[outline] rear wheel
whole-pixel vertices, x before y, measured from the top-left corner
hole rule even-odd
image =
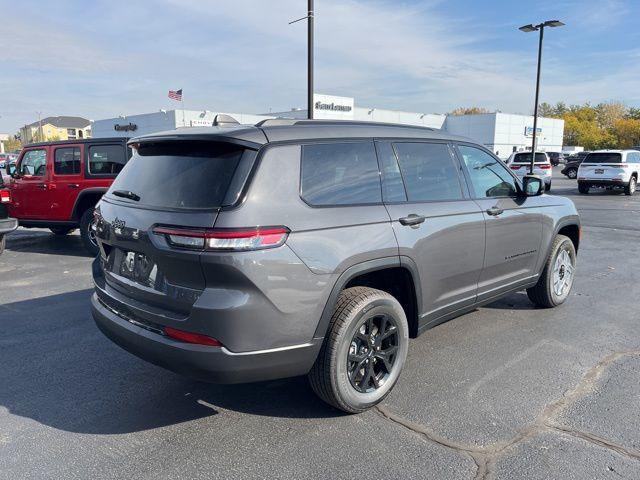
[[[86,250],[93,256],[97,256],[99,249],[96,237],[95,226],[95,220],[93,214],[94,210],[93,206],[84,211],[80,220],[80,231],[83,244]]]
[[[382,401],[395,385],[405,362],[408,348],[408,324],[403,308],[395,298],[386,292],[366,287],[352,287],[341,292],[334,310],[326,337],[317,359],[309,374],[310,384],[315,393],[325,402],[348,413],[360,413]]]
[[[63,236],[67,235],[73,231],[74,230],[73,228],[61,227],[51,227],[50,230],[52,233],[58,236]]]
[[[545,185],[545,191],[550,191],[551,189],[551,182],[550,182],[546,184]]]
[[[588,194],[589,192],[590,186],[581,182],[579,182],[578,185],[578,189],[579,193],[584,194]]]
[[[571,168],[566,171],[566,176],[571,179],[573,179],[577,178],[577,169],[573,168]]]
[[[625,187],[625,194],[628,195],[632,195],[634,194],[636,190],[637,182],[636,178],[632,176],[629,182]]]
[[[534,287],[527,289],[527,293],[530,300],[538,306],[549,308],[557,306],[561,304],[566,300],[570,293],[574,279],[576,260],[576,253],[575,248],[571,240],[567,237],[563,235],[557,235],[554,241],[542,274],[538,282]]]
[[[6,239],[4,234],[2,235],[0,235],[0,254],[2,254],[5,248],[6,243]]]

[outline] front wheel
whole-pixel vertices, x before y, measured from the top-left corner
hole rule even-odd
[[[324,342],[317,359],[309,374],[310,384],[315,393],[325,402],[347,413],[360,413],[381,402],[389,393],[397,381],[406,359],[408,348],[408,324],[403,308],[395,298],[386,292],[366,287],[353,287],[342,291],[338,298]]]
[[[4,234],[2,235],[0,235],[0,254],[2,254],[5,248],[6,244],[6,239]]]
[[[573,284],[576,264],[576,253],[575,248],[571,240],[567,237],[563,235],[557,235],[554,241],[547,261],[538,282],[534,287],[527,289],[527,294],[530,300],[538,306],[548,308],[557,306],[561,304],[568,298]]]
[[[99,249],[96,237],[95,225],[95,221],[93,213],[95,208],[91,207],[84,211],[80,220],[80,231],[83,244],[86,250],[94,257],[99,253]]]
[[[637,182],[636,178],[632,176],[630,180],[626,186],[625,187],[625,194],[628,195],[632,195],[634,194],[636,190]]]

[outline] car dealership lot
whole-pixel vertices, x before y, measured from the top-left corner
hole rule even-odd
[[[560,309],[536,310],[521,292],[430,330],[411,343],[408,360],[398,385],[378,409],[350,417],[326,406],[313,395],[304,378],[237,386],[210,385],[191,381],[135,358],[108,341],[95,327],[89,309],[91,259],[84,255],[79,235],[60,239],[43,230],[19,230],[10,235],[0,265],[0,479],[29,478],[355,478],[362,476],[382,478],[637,478],[640,467],[640,325],[636,306],[640,293],[640,195],[629,197],[616,193],[596,191],[587,196],[578,195],[576,182],[562,177],[555,168],[552,193],[571,196],[582,215],[583,237],[578,257],[578,274],[571,297]]]

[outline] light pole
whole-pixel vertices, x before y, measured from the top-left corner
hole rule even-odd
[[[308,0],[308,15],[290,22],[289,25],[305,19],[307,20],[307,113],[308,119],[313,119],[313,101],[314,79],[314,0]]]
[[[536,25],[530,24],[519,27],[519,30],[527,33],[536,31],[540,31],[539,38],[537,66],[537,70],[534,111],[534,119],[532,141],[530,172],[530,174],[533,174],[536,147],[537,125],[539,94],[541,70],[542,46],[543,43],[544,27],[559,27],[565,25],[564,23],[558,20],[549,20]]]

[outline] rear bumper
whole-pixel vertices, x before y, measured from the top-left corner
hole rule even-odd
[[[0,219],[0,235],[1,235],[14,231],[18,226],[18,222],[16,219],[12,218],[3,218],[5,219]]]
[[[596,179],[580,178],[579,176],[578,181],[579,184],[594,186],[594,187],[601,186],[605,187],[607,186],[622,187],[626,186],[629,181],[621,179]]]
[[[213,347],[180,342],[138,326],[121,317],[105,307],[94,292],[91,302],[93,317],[99,329],[115,343],[131,353],[149,362],[186,376],[204,381],[216,383],[243,383],[304,375],[310,370],[321,347],[322,339],[314,339],[311,343],[267,350],[236,353],[230,351],[223,347]]]

